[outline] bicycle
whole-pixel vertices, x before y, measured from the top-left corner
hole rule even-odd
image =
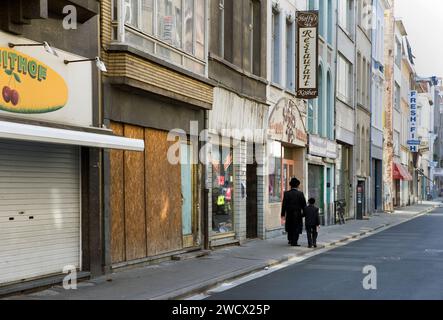
[[[344,201],[337,201],[336,204],[336,223],[337,221],[337,214],[338,216],[338,223],[341,225],[346,223],[344,215],[345,215],[346,202]]]

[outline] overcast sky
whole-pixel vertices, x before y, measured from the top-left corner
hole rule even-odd
[[[443,0],[395,0],[395,16],[403,20],[413,52],[416,57],[415,62],[417,75],[426,77],[434,75],[443,77]]]

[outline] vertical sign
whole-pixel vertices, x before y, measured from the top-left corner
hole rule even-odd
[[[409,138],[408,143],[410,151],[415,153],[419,151],[418,149],[420,144],[420,141],[418,140],[417,125],[417,91],[411,91],[410,94],[410,125]]]
[[[297,13],[297,83],[297,87],[296,94],[297,98],[306,99],[314,99],[318,97],[318,79],[317,75],[318,55],[318,36],[319,18],[318,11],[302,11]]]

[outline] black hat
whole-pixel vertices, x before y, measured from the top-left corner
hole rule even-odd
[[[296,178],[292,178],[290,182],[290,186],[293,188],[298,188],[300,185],[300,181]]]

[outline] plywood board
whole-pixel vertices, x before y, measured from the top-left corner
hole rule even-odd
[[[147,208],[146,213],[147,246],[149,257],[183,248],[182,229],[181,188],[181,174],[180,165],[174,165],[169,163],[167,156],[169,148],[174,142],[167,142],[167,132],[150,129],[145,129],[145,135],[146,199]]]
[[[143,152],[124,151],[124,191],[125,223],[126,245],[126,260],[130,261],[136,259],[147,257],[146,234],[145,199],[145,185],[144,176],[145,159]],[[124,135],[129,138],[144,139],[144,128],[133,126],[124,124]]]
[[[110,214],[111,226],[111,255],[112,263],[117,263],[125,260],[125,249],[124,204],[124,155],[123,151],[113,150],[110,153],[110,206],[111,210]],[[111,124],[111,128],[116,135],[123,136],[123,125],[118,123],[112,122]]]

